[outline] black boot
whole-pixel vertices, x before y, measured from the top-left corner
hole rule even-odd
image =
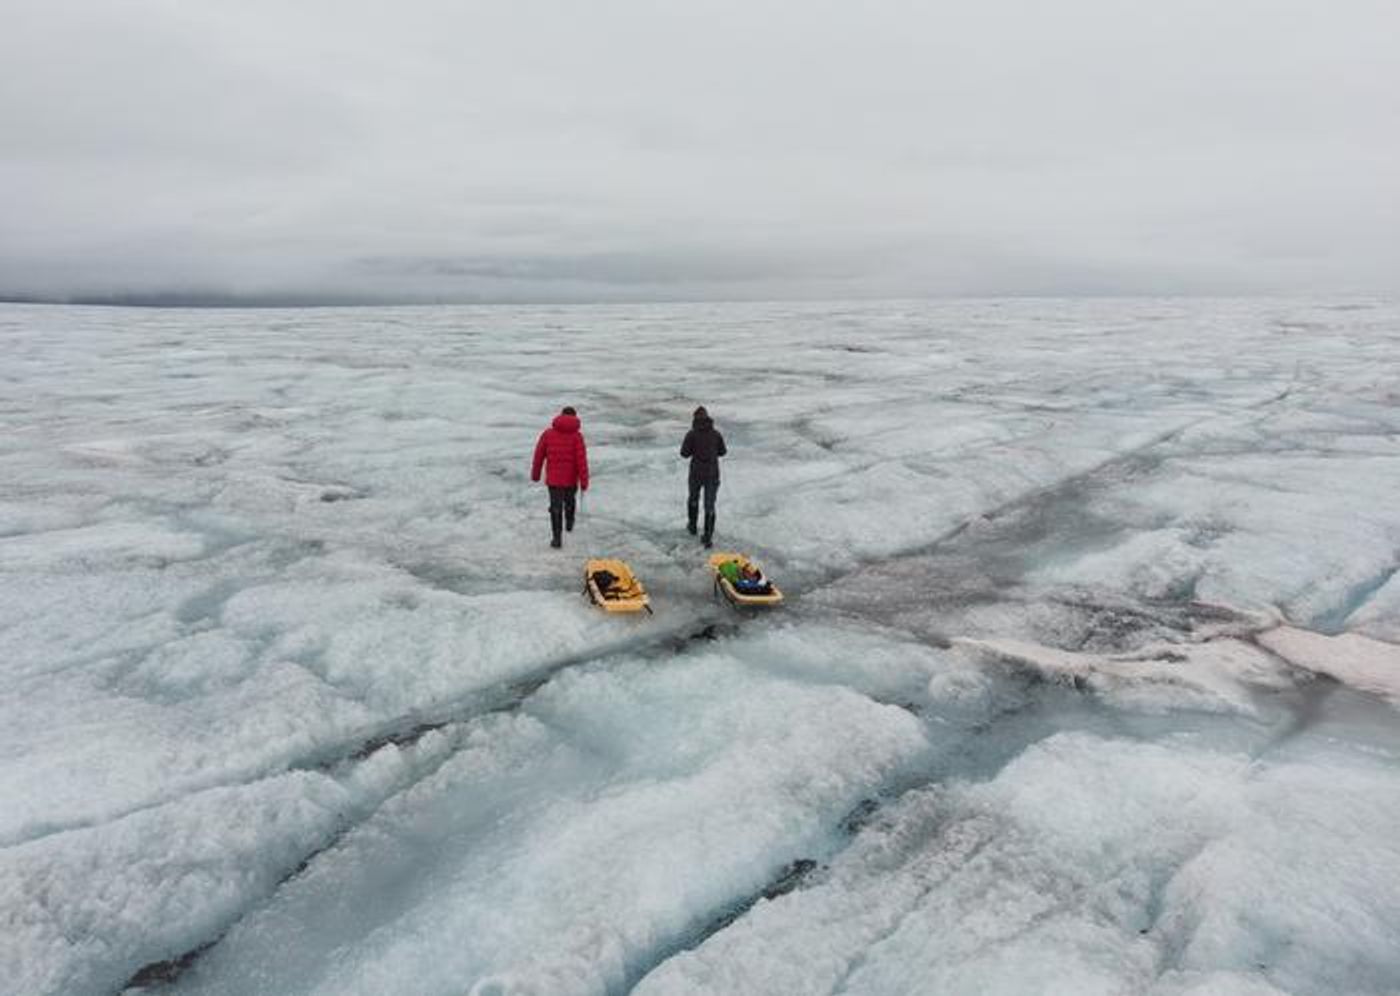
[[[707,548],[711,547],[715,523],[715,517],[713,513],[707,512],[705,516],[704,525],[704,531],[702,537],[702,544]]]
[[[550,514],[552,533],[551,547],[558,548],[562,545],[561,533],[562,525],[562,512],[557,509],[551,508]]]
[[[693,517],[688,520],[686,528],[688,533],[692,535],[697,535],[698,531],[696,521]]]
[[[561,548],[562,544],[560,533],[554,533],[550,543],[551,548]]]
[[[572,532],[574,528],[574,517],[571,515],[567,515],[565,519],[565,531]]]

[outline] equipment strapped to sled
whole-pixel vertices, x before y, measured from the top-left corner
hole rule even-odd
[[[584,571],[584,592],[596,606],[610,613],[652,612],[647,593],[626,562],[616,559],[598,558],[587,561]]]
[[[770,581],[766,581],[765,588],[757,591],[744,591],[741,586],[737,586],[723,573],[723,568],[730,563],[736,564],[740,570],[756,565],[745,554],[734,552],[721,552],[710,555],[708,565],[714,576],[714,590],[716,597],[722,594],[731,605],[736,607],[771,607],[783,602],[784,596],[777,586]]]

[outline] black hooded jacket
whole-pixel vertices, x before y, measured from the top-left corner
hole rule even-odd
[[[719,458],[726,455],[727,451],[723,437],[714,427],[712,419],[706,414],[698,414],[694,416],[691,430],[687,433],[681,446],[680,455],[691,459],[689,474],[690,480],[694,482],[718,482],[720,477],[719,468]]]

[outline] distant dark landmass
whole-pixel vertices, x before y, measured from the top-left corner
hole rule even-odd
[[[301,293],[245,294],[221,292],[187,291],[62,295],[11,294],[0,290],[0,303],[159,308],[273,308],[352,307],[437,304],[467,304],[484,302],[470,299],[450,300],[428,300],[365,294],[313,294]]]

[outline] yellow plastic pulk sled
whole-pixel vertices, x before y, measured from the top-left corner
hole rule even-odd
[[[736,607],[770,607],[782,603],[784,599],[783,594],[776,585],[769,581],[767,591],[762,593],[741,592],[721,571],[722,566],[729,562],[736,562],[741,569],[751,565],[752,561],[745,554],[734,552],[716,552],[709,557],[708,564],[714,576],[714,588],[716,595],[722,594],[730,604]]]
[[[597,558],[586,561],[584,572],[584,592],[593,604],[609,613],[635,613],[644,611],[651,613],[648,594],[627,563],[619,559]]]

